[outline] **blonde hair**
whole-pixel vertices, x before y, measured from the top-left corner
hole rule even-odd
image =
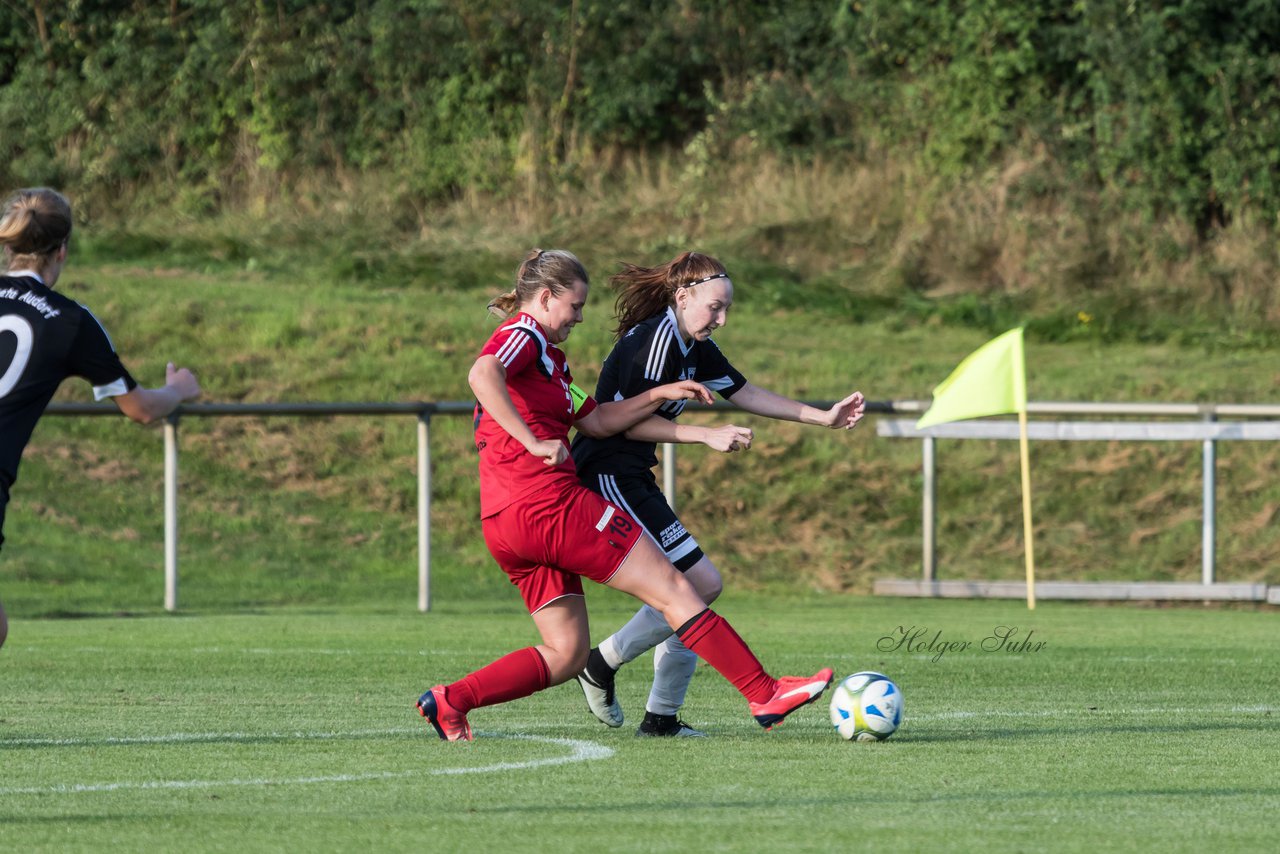
[[[5,201],[0,220],[0,245],[4,246],[8,257],[6,269],[32,268],[42,272],[50,257],[67,243],[72,230],[72,211],[70,203],[60,192],[47,188],[29,188],[18,190]]]
[[[587,271],[579,259],[573,254],[564,250],[548,250],[534,249],[528,253],[518,268],[514,289],[493,299],[488,305],[489,310],[504,317],[512,317],[526,301],[530,300],[544,287],[549,288],[555,296],[572,287],[574,281],[580,280],[585,284],[590,284]]]
[[[665,264],[653,267],[624,264],[622,271],[609,278],[610,285],[618,294],[615,304],[615,317],[617,321],[615,337],[620,339],[629,329],[673,304],[676,291],[683,287],[690,287],[710,279],[728,276],[725,267],[715,257],[695,252],[684,252]]]

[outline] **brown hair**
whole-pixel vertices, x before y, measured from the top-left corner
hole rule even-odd
[[[504,317],[512,317],[523,303],[531,299],[544,287],[548,287],[555,296],[572,287],[574,281],[580,280],[585,284],[590,284],[587,271],[579,259],[569,251],[533,249],[528,253],[518,268],[514,289],[493,299],[488,305],[489,310]]]
[[[29,188],[17,191],[6,200],[0,218],[0,241],[9,255],[7,269],[30,267],[42,271],[49,256],[65,245],[72,231],[72,212],[70,203],[63,195],[49,188]]]
[[[618,294],[615,304],[615,316],[618,323],[614,336],[619,339],[633,326],[658,313],[673,303],[675,293],[681,287],[691,286],[711,278],[728,275],[725,268],[715,257],[695,252],[684,252],[665,264],[650,268],[627,264],[609,280],[611,286]]]

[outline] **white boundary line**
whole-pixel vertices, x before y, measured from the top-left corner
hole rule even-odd
[[[910,715],[904,712],[904,721],[936,721],[960,719],[1060,717],[1071,716],[1152,715],[1220,714],[1268,714],[1280,711],[1280,707],[1263,705],[1220,708],[1155,707],[1149,708],[1110,708],[1101,705],[1095,708],[1083,706],[1073,709],[1030,711],[1012,711],[995,709],[979,711],[953,711]]]
[[[236,778],[225,780],[130,781],[92,784],[62,784],[46,786],[0,788],[0,796],[35,794],[74,794],[138,790],[169,790],[259,786],[304,785],[402,779],[410,777],[474,774],[522,770],[604,759],[614,756],[614,750],[591,741],[526,735],[506,735],[483,733],[487,737],[515,739],[570,747],[569,755],[519,762],[505,762],[482,766],[445,768],[396,772],[375,772],[287,778]],[[154,743],[198,743],[212,740],[216,733],[202,736],[179,735],[146,739],[118,739],[110,742],[121,744]],[[295,735],[301,738],[333,739],[366,733],[300,733]],[[87,744],[103,743],[92,739],[74,740],[69,739],[46,742],[31,739],[26,743]],[[11,740],[0,742],[0,746],[17,743]],[[386,734],[398,734],[406,730],[385,731]],[[261,738],[270,736],[257,735],[250,738]],[[236,737],[249,734],[229,734]]]
[[[264,732],[260,733],[244,732],[175,733],[169,735],[125,737],[30,738],[0,739],[0,748],[15,747],[65,746],[69,747],[168,744],[234,743],[264,741],[297,741],[328,740],[418,734],[424,734],[423,728],[404,727],[392,729],[337,732]]]

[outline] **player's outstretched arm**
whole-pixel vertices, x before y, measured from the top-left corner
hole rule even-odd
[[[731,425],[708,427],[682,424],[657,416],[651,416],[627,430],[625,436],[632,440],[657,443],[704,444],[716,451],[725,453],[749,449],[754,438],[752,429]]]
[[[730,398],[731,401],[750,413],[781,420],[786,420],[836,429],[852,429],[861,419],[865,412],[865,400],[861,392],[855,392],[828,409],[823,410],[766,390],[748,383]]]
[[[690,379],[654,387],[632,397],[617,401],[601,403],[587,416],[578,420],[575,425],[579,431],[594,438],[601,438],[623,432],[654,413],[663,402],[669,400],[696,400],[709,405],[713,402],[712,393],[703,385]]]
[[[192,372],[185,368],[176,368],[173,363],[168,363],[166,370],[166,384],[162,387],[149,389],[139,386],[114,399],[121,412],[135,422],[146,424],[169,415],[182,403],[200,397],[201,391],[198,381]]]

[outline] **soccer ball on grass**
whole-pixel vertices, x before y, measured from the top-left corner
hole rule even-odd
[[[840,682],[832,692],[830,707],[830,719],[838,734],[846,740],[867,741],[881,741],[893,734],[902,721],[902,696],[900,690],[886,675],[865,670],[849,676]]]

